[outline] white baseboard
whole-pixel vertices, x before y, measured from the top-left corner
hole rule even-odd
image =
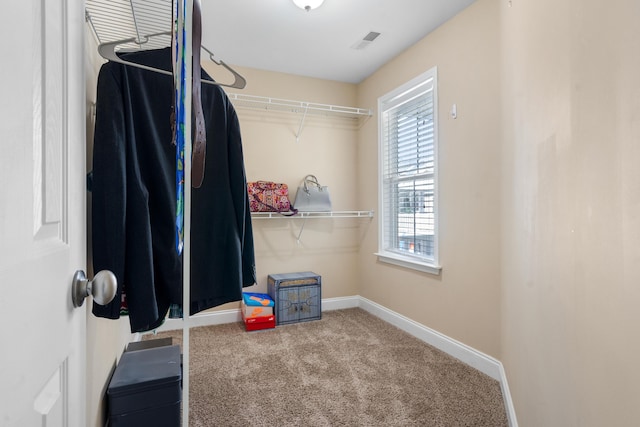
[[[241,322],[242,320],[240,309],[229,309],[227,310],[223,310],[211,312],[207,312],[194,315],[189,318],[189,322],[191,327],[209,326],[237,322]],[[169,318],[158,328],[154,331],[159,332],[174,330],[178,330],[183,328],[183,319],[173,319]]]
[[[408,318],[366,298],[358,295],[354,296],[322,299],[322,311],[328,311],[358,307],[444,352],[496,380],[500,383],[505,406],[510,427],[518,427],[516,416],[508,385],[505,371],[501,362],[477,350]],[[242,321],[240,309],[231,309],[190,316],[190,327],[215,325]],[[182,319],[167,319],[163,325],[156,330],[157,332],[172,330],[183,329]]]
[[[505,407],[510,427],[518,427],[518,424],[515,409],[508,384],[506,373],[502,364],[500,364],[501,376],[499,380],[503,397]]]
[[[322,300],[322,311],[328,311],[360,307],[360,296],[351,296],[347,297],[328,298]]]
[[[143,333],[137,332],[136,333],[132,333],[130,337],[129,343],[141,341]]]
[[[482,372],[496,380],[500,381],[500,362],[493,358],[447,336],[425,326],[372,301],[360,296],[360,307],[372,314],[378,317],[421,340],[441,350],[468,365]]]

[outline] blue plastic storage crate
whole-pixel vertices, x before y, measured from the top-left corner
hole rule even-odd
[[[273,274],[268,276],[268,292],[275,304],[276,325],[280,325],[321,319],[321,276],[312,272],[298,272],[294,273]]]

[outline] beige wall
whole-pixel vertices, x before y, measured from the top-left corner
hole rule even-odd
[[[640,375],[635,358],[640,349],[637,327],[640,322],[640,273],[634,269],[640,257],[639,167],[640,141],[640,34],[637,28],[640,3],[632,1],[593,2],[511,1],[480,0],[359,85],[358,104],[374,105],[376,98],[431,67],[438,65],[441,156],[440,199],[442,278],[413,273],[376,263],[372,255],[378,242],[374,226],[365,237],[360,254],[361,294],[426,325],[499,358],[504,362],[520,426],[568,426],[635,425],[640,416],[637,387]],[[359,135],[358,180],[366,183],[376,178],[376,123],[368,123]],[[360,194],[359,206],[375,203],[375,194]],[[458,105],[459,119],[451,120],[446,114],[454,101]]]
[[[500,355],[500,162],[499,31],[498,6],[495,1],[479,1],[380,69],[358,86],[358,105],[375,108],[379,97],[435,66],[438,72],[439,154],[439,174],[440,256],[442,271],[440,276],[417,272],[378,262],[374,254],[378,245],[377,216],[364,238],[359,257],[360,294],[388,308],[495,357]],[[377,182],[377,119],[366,123],[359,136],[357,165],[359,186]],[[357,194],[360,208],[378,207],[377,192],[375,187]],[[450,119],[449,112],[453,103],[457,104],[458,119]]]
[[[291,201],[295,199],[296,190],[302,178],[308,174],[314,174],[322,184],[329,186],[334,210],[353,210],[357,209],[356,192],[356,158],[358,125],[339,117],[307,115],[298,142],[296,138],[303,114],[236,108],[241,126],[246,174],[249,181],[265,180],[286,183],[289,187]],[[267,292],[267,274],[300,271],[314,271],[322,276],[322,298],[328,298],[357,295],[358,291],[357,261],[361,236],[371,220],[355,219],[307,219],[299,243],[297,237],[303,223],[301,219],[253,219],[258,285],[247,289],[251,291]],[[227,92],[353,107],[356,100],[356,85],[237,67],[238,71],[247,79],[247,87],[241,91],[227,88]],[[226,76],[209,63],[203,66],[220,81],[225,81]],[[217,309],[236,308],[237,303],[223,305]]]
[[[640,369],[636,360],[640,349],[640,269],[640,166],[640,88],[638,81],[640,74],[640,3],[634,0],[588,1],[513,1],[510,8],[506,1],[500,2],[504,114],[502,120],[503,141],[502,220],[502,356],[521,426],[636,426],[640,417]]]
[[[88,299],[84,307],[87,311],[87,392],[87,426],[98,427],[104,427],[106,410],[105,399],[107,385],[117,361],[130,337],[130,331],[128,317],[115,321],[95,317],[91,313],[91,299]],[[85,43],[86,50],[85,61],[86,90],[87,94],[87,161],[86,170],[91,171],[92,156],[94,119],[93,115],[96,96],[97,75],[102,61],[98,55],[94,37],[87,28]],[[87,223],[90,227],[90,206],[91,200],[89,194],[87,200]],[[90,265],[91,261],[90,240],[87,245],[88,249],[87,261]],[[88,265],[88,276],[93,277],[92,266]],[[91,238],[90,228],[88,228],[87,239]]]

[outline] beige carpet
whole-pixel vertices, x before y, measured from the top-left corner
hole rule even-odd
[[[191,330],[191,363],[190,427],[234,426],[508,426],[507,418],[498,382],[368,313],[358,308],[324,312],[322,320],[275,327],[270,330],[245,332],[241,323],[195,328]],[[160,333],[156,337],[173,336],[175,345],[181,343],[181,331]]]

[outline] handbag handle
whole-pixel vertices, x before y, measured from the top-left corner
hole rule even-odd
[[[299,210],[292,207],[287,211],[281,211],[276,208],[276,207],[266,203],[256,198],[256,202],[271,209],[272,209],[272,211],[280,214],[284,216],[292,216],[297,214]]]
[[[307,186],[308,183],[313,184],[317,187],[318,187],[319,191],[323,191],[323,189],[318,180],[315,176],[310,174],[310,175],[305,176],[303,180],[303,186],[305,193],[309,194],[309,190]]]

